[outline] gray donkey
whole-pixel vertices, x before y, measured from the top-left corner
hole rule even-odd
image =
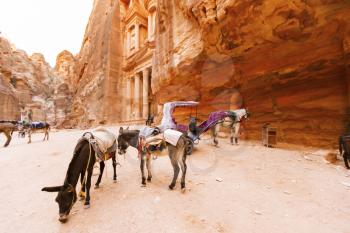
[[[145,159],[148,172],[148,176],[147,181],[151,181],[152,177],[151,168],[151,153],[143,151],[139,143],[139,138],[140,130],[132,130],[124,129],[121,127],[119,131],[118,142],[118,152],[120,155],[125,154],[128,147],[131,146],[135,148],[139,151],[140,159],[140,167],[142,175],[142,185],[145,186],[146,184],[146,179],[144,170]],[[185,149],[188,142],[187,141],[188,139],[183,134],[178,141],[176,146],[171,145],[170,143],[166,143],[168,150],[170,160],[173,167],[174,173],[172,181],[169,187],[170,190],[174,190],[181,166],[182,173],[181,184],[181,189],[183,193],[186,189],[185,184],[186,169],[187,170]]]

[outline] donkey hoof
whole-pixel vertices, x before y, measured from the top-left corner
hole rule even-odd
[[[84,204],[84,209],[89,209],[90,208],[90,204]]]
[[[114,178],[113,183],[117,183],[117,180],[115,179]]]
[[[175,185],[169,185],[169,190],[174,190]]]
[[[146,184],[141,184],[141,187],[145,188],[146,186]]]
[[[182,188],[181,191],[181,193],[185,193],[186,192],[186,188]]]
[[[147,180],[149,182],[151,182],[152,178],[153,177],[148,177]]]
[[[94,185],[96,186],[93,188],[98,189],[101,187],[99,185]]]

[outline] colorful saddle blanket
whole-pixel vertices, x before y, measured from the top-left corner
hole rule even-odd
[[[229,111],[219,111],[215,112],[212,112],[209,117],[208,120],[205,121],[197,127],[202,131],[200,132],[204,132],[206,131],[214,125],[218,123],[218,122],[223,120],[227,117],[232,117],[234,113]]]
[[[30,124],[30,128],[35,129],[42,129],[46,128],[48,124],[45,122],[33,122]]]

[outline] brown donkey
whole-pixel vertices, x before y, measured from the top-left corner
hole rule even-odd
[[[0,123],[0,134],[3,133],[4,133],[7,138],[7,140],[4,146],[5,147],[6,147],[10,144],[12,137],[13,131],[15,131],[16,127],[16,125],[12,123],[6,122],[2,122],[4,123]]]

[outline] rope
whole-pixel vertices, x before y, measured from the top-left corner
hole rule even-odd
[[[83,182],[82,185],[83,183],[86,187],[86,183],[87,171],[89,167],[91,156],[91,145],[89,141],[89,157],[87,166],[84,174]]]

